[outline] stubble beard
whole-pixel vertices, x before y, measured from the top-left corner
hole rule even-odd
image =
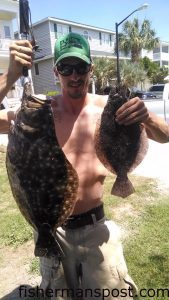
[[[86,82],[82,82],[84,83],[79,87],[80,88],[76,90],[78,91],[72,91],[70,90],[72,89],[68,90],[68,94],[70,98],[78,100],[79,98],[79,100],[81,99],[87,94],[88,90],[88,84],[90,83]]]
[[[79,98],[79,100],[83,97],[85,96],[83,95],[87,94],[83,91],[78,91],[75,93],[68,92],[68,94],[71,99],[75,99],[78,100]]]

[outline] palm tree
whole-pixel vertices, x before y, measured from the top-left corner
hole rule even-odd
[[[123,29],[121,34],[119,34],[119,49],[123,51],[127,54],[131,53],[131,62],[135,62],[139,61],[141,52],[142,49],[151,50],[156,47],[156,46],[159,42],[159,39],[154,35],[156,35],[155,31],[151,29],[151,25],[150,21],[145,19],[142,24],[140,24],[138,19],[134,18],[133,22],[127,21],[123,24]]]
[[[133,86],[137,87],[139,83],[142,87],[142,85],[147,79],[147,73],[144,68],[140,63],[136,62],[132,63],[134,62],[129,61],[125,60],[127,61],[121,61],[120,66],[120,70],[121,80],[124,85],[130,88],[135,87]]]
[[[113,59],[105,58],[106,57],[96,58],[96,56],[93,60],[94,62],[94,75],[96,78],[96,92],[100,94],[101,93],[102,94],[105,87],[107,86],[111,86],[115,84],[116,78],[116,69],[115,62]],[[121,61],[120,64],[120,70],[121,80],[123,84],[130,88],[139,84],[143,84],[147,79],[147,73],[142,64],[140,63],[135,62],[135,63],[125,60],[127,61]]]
[[[93,60],[94,62],[94,75],[96,78],[96,92],[98,93],[102,93],[103,89],[108,85],[110,85],[113,78],[115,77],[116,71],[115,63],[113,59],[111,58],[100,57],[100,58],[95,57]]]

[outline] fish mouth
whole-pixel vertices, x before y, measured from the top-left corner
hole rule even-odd
[[[41,257],[48,256],[48,249],[46,248],[36,247],[34,251],[34,255],[38,257]]]
[[[36,243],[34,252],[35,256],[41,257],[45,256],[46,257],[51,257],[55,256],[60,257],[64,256],[64,254],[60,244],[59,243],[56,239],[52,230],[51,225],[47,223],[44,223],[40,225],[38,229],[38,238]]]
[[[35,246],[34,255],[37,257],[60,257],[60,258],[65,256],[63,251],[57,240],[54,239],[54,243],[49,247],[37,245]]]

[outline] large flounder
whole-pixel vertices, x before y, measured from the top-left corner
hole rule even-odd
[[[34,96],[31,96],[31,86],[27,82],[23,95],[21,108],[18,113],[15,121],[10,130],[6,161],[7,171],[12,192],[21,212],[29,223],[31,224],[38,233],[38,239],[35,248],[35,256],[44,256],[63,255],[62,250],[55,239],[54,234],[57,227],[63,224],[69,215],[70,215],[76,199],[78,184],[78,177],[76,172],[67,159],[59,145],[56,137],[51,105],[51,100],[41,100]]]
[[[127,88],[123,86],[117,88],[112,88],[110,93],[106,104],[100,119],[98,121],[96,127],[95,138],[95,142],[96,152],[100,160],[109,171],[117,175],[116,180],[112,188],[111,194],[121,197],[125,198],[131,194],[135,191],[133,186],[127,176],[127,173],[132,171],[135,167],[139,165],[143,159],[147,151],[148,147],[148,141],[145,130],[141,124],[137,123],[127,126],[119,125],[115,120],[116,111],[127,101],[131,101],[127,99],[129,95]]]

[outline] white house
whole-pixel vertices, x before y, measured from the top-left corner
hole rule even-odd
[[[17,1],[9,0],[1,0],[0,3],[0,73],[2,73],[7,69],[9,60],[9,45],[14,38],[13,25],[13,19],[18,20],[19,18],[18,12],[19,10],[19,4]]]
[[[13,39],[14,41],[14,21],[15,23],[15,28],[16,26],[19,31],[19,1],[15,0],[0,0],[0,74],[4,73],[7,70],[9,62],[9,46]],[[6,102],[7,103],[9,98],[10,106],[11,106],[15,105],[17,101],[20,96],[20,92],[21,88],[20,87],[19,82],[18,82],[13,85],[13,86],[7,95]]]
[[[154,48],[153,51],[153,60],[154,62],[158,62],[160,65],[160,67],[163,67],[164,66],[169,68],[169,42],[162,41],[161,40],[158,46],[159,47]]]

